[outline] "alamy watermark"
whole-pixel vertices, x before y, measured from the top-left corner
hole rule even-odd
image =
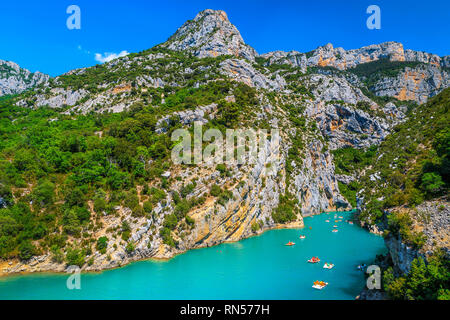
[[[265,129],[226,129],[225,135],[218,129],[208,129],[204,131],[202,123],[195,120],[193,128],[193,133],[187,129],[177,129],[172,132],[171,140],[176,143],[171,152],[171,157],[174,164],[197,164],[204,163],[208,165],[219,164],[223,163],[240,165],[245,164],[265,164],[267,168],[276,169],[280,154],[280,134],[278,129],[271,129],[270,132]]]
[[[379,6],[375,5],[371,5],[367,8],[366,12],[367,14],[371,14],[367,19],[366,24],[367,28],[371,30],[376,29],[381,29],[381,10]]]
[[[369,276],[366,282],[367,288],[371,290],[374,289],[381,289],[381,270],[379,266],[377,265],[371,265],[367,267],[366,272]]]
[[[77,29],[81,29],[81,10],[79,6],[75,5],[71,5],[67,7],[66,12],[66,13],[71,15],[66,19],[66,25],[69,30]]]
[[[67,268],[66,272],[70,274],[71,274],[66,281],[66,285],[67,289],[72,290],[76,289],[79,290],[81,289],[81,268],[75,265],[72,265]]]

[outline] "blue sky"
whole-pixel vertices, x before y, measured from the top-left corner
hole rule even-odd
[[[166,0],[162,1],[126,0],[91,1],[83,0],[58,0],[18,1],[1,1],[0,6],[0,59],[13,61],[32,71],[40,71],[55,76],[76,68],[96,65],[95,54],[142,51],[164,41],[187,20],[194,18],[197,12],[207,8],[225,10],[231,22],[237,26],[246,42],[260,53],[276,50],[296,50],[305,52],[330,42],[334,45],[350,49],[386,41],[400,41],[407,48],[435,53],[441,55],[450,55],[450,1],[442,0],[402,0],[398,1],[358,0],[336,1],[327,0],[315,1],[296,0],[292,1],[240,0],[208,1],[204,0],[184,1]],[[381,9],[381,30],[369,30],[366,26],[366,7],[376,3]],[[81,8],[81,30],[68,30],[66,26],[67,15],[66,10],[73,3]]]

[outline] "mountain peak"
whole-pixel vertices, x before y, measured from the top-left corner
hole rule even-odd
[[[245,43],[238,29],[230,22],[226,13],[221,10],[206,9],[198,13],[195,18],[184,23],[169,40],[162,45],[172,50],[183,51],[192,51],[197,57],[215,57],[221,55],[232,55],[238,57],[242,57],[253,61],[257,55],[256,51]]]
[[[16,63],[9,61],[0,60],[0,96],[12,94],[17,94],[22,92],[34,86],[49,80],[49,76],[38,71],[33,73],[26,69],[22,68]]]

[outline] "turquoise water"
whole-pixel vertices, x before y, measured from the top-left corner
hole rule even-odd
[[[335,222],[334,213],[305,218],[305,228],[270,230],[261,235],[233,243],[222,244],[214,247],[192,250],[167,261],[144,261],[133,263],[124,267],[95,274],[81,274],[81,290],[69,290],[66,286],[67,275],[35,274],[31,275],[8,277],[0,279],[0,299],[354,299],[364,286],[364,275],[355,269],[357,264],[372,262],[376,255],[386,251],[383,239],[345,221],[353,216],[350,212],[342,213],[337,216],[343,216],[342,222]],[[322,280],[330,283],[324,290],[316,290],[311,287],[314,280]],[[313,256],[318,256],[322,262],[315,264],[306,263]],[[324,262],[334,263],[335,267],[331,270],[323,269]],[[290,247],[283,245],[291,240],[297,244]],[[340,231],[336,233],[331,232],[335,223]],[[306,235],[306,239],[299,239],[300,234]]]

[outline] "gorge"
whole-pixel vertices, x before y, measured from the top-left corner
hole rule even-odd
[[[27,75],[21,83],[8,67],[0,76],[0,126],[0,239],[1,275],[42,272],[65,272],[70,265],[76,265],[84,272],[94,272],[121,267],[142,259],[180,259],[187,250],[199,248],[213,252],[218,245],[260,235],[266,239],[282,230],[265,231],[270,229],[293,228],[281,231],[288,234],[304,226],[304,219],[324,212],[358,210],[355,222],[374,233],[384,234],[389,251],[381,263],[392,284],[409,272],[415,259],[439,256],[441,251],[448,262],[449,209],[448,205],[449,81],[450,57],[406,49],[399,42],[389,42],[348,50],[328,44],[306,53],[278,51],[260,54],[245,42],[224,11],[207,9],[186,22],[165,42],[145,51],[130,54],[93,67],[77,69],[53,78],[39,74]],[[175,146],[170,136],[177,129],[194,130],[195,121],[202,123],[204,130],[215,129],[223,133],[228,129],[250,128],[280,131],[279,136],[271,135],[256,163],[194,164],[172,163],[170,156]],[[441,288],[439,296],[448,295],[448,288]],[[354,290],[344,298],[355,298]]]

